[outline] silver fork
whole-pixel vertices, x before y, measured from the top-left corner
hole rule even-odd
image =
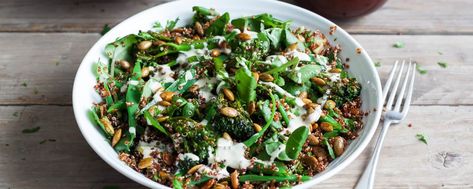
[[[414,86],[415,73],[416,64],[409,60],[407,71],[404,73],[405,60],[403,60],[399,69],[397,69],[399,61],[396,61],[383,89],[383,99],[385,103],[385,110],[386,112],[383,116],[384,120],[381,132],[377,139],[374,151],[370,160],[358,182],[354,189],[372,189],[374,184],[375,171],[384,139],[391,124],[398,124],[406,117],[409,109]],[[398,89],[402,76],[404,79],[399,92]],[[395,73],[397,73],[397,75],[393,86],[391,87]],[[393,104],[396,97],[396,102],[393,106]],[[405,90],[408,85],[407,91]]]

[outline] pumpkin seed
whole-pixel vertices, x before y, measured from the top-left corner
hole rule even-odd
[[[249,101],[248,108],[248,112],[250,115],[254,113],[256,110],[256,102],[255,101],[251,101],[250,103]]]
[[[119,129],[114,133],[112,140],[112,147],[114,147],[119,141],[121,139],[122,131],[123,130]]]
[[[141,77],[143,78],[148,77],[150,72],[149,67],[143,67],[141,70]]]
[[[223,88],[223,92],[225,96],[226,96],[229,101],[234,101],[235,99],[233,92],[227,88]]]
[[[222,137],[227,140],[232,141],[232,139],[230,135],[226,132],[224,132]]]
[[[128,69],[132,66],[131,65],[128,61],[124,60],[122,60],[118,61],[118,62],[123,69]]]
[[[261,73],[260,75],[259,73],[259,79],[261,79],[261,80],[266,82],[270,82],[274,81],[274,78],[269,74],[265,73]]]
[[[139,162],[138,167],[140,169],[142,169],[147,168],[151,166],[153,162],[153,158],[149,157],[143,159]]]
[[[141,41],[138,45],[137,47],[138,49],[144,51],[142,50],[146,50],[152,46],[152,42],[147,40],[143,41]]]
[[[187,174],[193,175],[191,174],[193,174],[199,169],[203,166],[203,164],[199,164],[192,167],[192,168],[188,170]]]
[[[239,174],[236,169],[233,173],[232,172],[230,176],[231,178],[231,184],[233,189],[238,189],[239,185],[239,181],[238,178]]]
[[[219,49],[213,49],[210,54],[212,57],[216,57],[220,55],[221,53]]]
[[[321,86],[323,86],[327,83],[322,79],[317,77],[313,77],[312,79],[311,77],[311,81],[315,84]]]
[[[210,179],[212,180],[209,180],[205,183],[202,185],[201,189],[210,189],[216,182],[216,180],[214,179]]]
[[[160,96],[164,101],[168,101],[168,102],[172,101],[173,95],[174,97],[174,92],[166,91],[162,93],[161,92]]]
[[[238,37],[241,41],[247,41],[251,39],[251,36],[249,34],[245,33],[240,33],[239,32]]]
[[[336,103],[332,100],[327,100],[324,106],[325,109],[332,109],[336,107]]]
[[[262,130],[262,128],[259,124],[255,123],[253,125],[256,132],[258,132]]]
[[[239,114],[239,112],[235,109],[231,107],[225,107],[220,109],[220,113],[228,117],[237,117]]]
[[[115,133],[113,126],[112,127],[111,123],[107,117],[104,117],[100,119],[100,121],[104,126],[106,132],[110,135],[114,135],[114,131]]]
[[[165,107],[168,107],[172,105],[170,102],[166,101],[159,101],[158,104]]]
[[[333,131],[333,127],[330,123],[326,122],[322,122],[320,125],[321,129],[327,132],[329,132]]]
[[[196,22],[194,26],[195,29],[200,36],[203,36],[204,35],[204,31],[202,26],[200,22]]]
[[[344,139],[342,137],[339,136],[335,137],[333,144],[334,150],[334,151],[337,157],[343,154],[345,145],[344,144]]]

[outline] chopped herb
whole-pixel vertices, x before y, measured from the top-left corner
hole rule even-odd
[[[12,115],[15,117],[18,117],[19,113],[18,112],[14,112]]]
[[[161,30],[163,28],[161,22],[157,21],[153,24],[153,28],[159,30]]]
[[[58,61],[56,61],[55,64],[57,66],[61,63]]]
[[[24,81],[21,85],[24,87],[27,87],[27,83],[25,82]]]
[[[166,29],[169,30],[175,29],[174,28],[179,20],[181,19],[177,18],[173,21],[174,20],[168,20],[166,25]]]
[[[39,144],[43,144],[47,142],[56,142],[56,139],[45,139],[41,141],[40,140]]]
[[[443,55],[443,53],[439,51],[437,52],[439,55]]]
[[[381,67],[381,62],[379,61],[377,61],[374,63],[375,67]]]
[[[416,66],[416,70],[421,74],[426,74],[427,72],[428,71],[422,68],[421,67],[418,63]]]
[[[439,62],[437,63],[440,67],[444,68],[447,68],[447,63],[445,62]]]
[[[33,93],[36,94],[40,93],[39,92],[37,88],[34,88],[34,89]]]
[[[402,42],[398,42],[400,41],[396,42],[393,44],[393,47],[398,48],[402,48],[406,45]]]
[[[27,134],[34,133],[40,130],[40,127],[33,127],[35,128],[31,128],[23,129],[22,132],[23,133]]]
[[[111,28],[110,28],[108,24],[105,24],[103,27],[101,32],[99,33],[103,36],[104,35],[109,31],[110,31]]]
[[[427,144],[427,140],[425,135],[423,134],[416,134],[416,138],[422,142],[426,144]]]

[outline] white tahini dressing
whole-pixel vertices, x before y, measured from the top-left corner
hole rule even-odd
[[[187,60],[189,58],[195,56],[202,56],[207,55],[209,50],[208,51],[207,44],[208,43],[204,43],[204,48],[200,49],[197,49],[193,46],[190,47],[192,48],[188,51],[181,51],[178,56],[176,60],[176,62],[180,64],[183,63],[188,63]]]
[[[206,102],[210,100],[212,98],[216,96],[210,92],[214,86],[217,82],[217,79],[213,77],[212,78],[204,77],[206,78],[202,78],[196,81],[195,84],[196,85],[199,87],[199,96],[205,99]]]
[[[305,53],[299,51],[295,49],[290,51],[289,51],[284,55],[289,56],[295,58],[297,57],[300,61],[311,61],[311,59],[309,55]]]
[[[234,144],[234,142],[230,140],[228,140],[224,138],[219,138],[217,142],[217,147],[215,155],[212,160],[216,162],[221,162],[226,166],[236,169],[245,169],[249,166],[251,165],[250,160],[246,159],[244,155],[245,155],[246,147],[243,143],[238,143]],[[209,162],[211,161],[209,157]]]
[[[194,161],[198,161],[201,159],[198,156],[192,153],[185,153],[183,154],[179,154],[178,157],[181,161],[182,160],[189,159]]]

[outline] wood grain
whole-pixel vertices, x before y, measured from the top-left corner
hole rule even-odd
[[[0,106],[0,162],[0,188],[62,188],[66,186],[71,189],[78,188],[100,189],[104,186],[118,186],[122,188],[140,188],[139,185],[121,175],[110,167],[96,155],[82,137],[78,129],[73,116],[72,108],[68,106],[49,106],[37,105],[35,106]],[[397,188],[473,188],[470,178],[473,173],[471,166],[473,159],[473,145],[470,141],[473,136],[473,116],[473,106],[459,106],[455,107],[435,106],[414,106],[406,121],[397,126],[393,126],[387,136],[377,171],[376,188],[392,189]],[[368,149],[349,166],[340,173],[314,188],[351,188],[355,183],[368,159]],[[428,138],[428,145],[423,144],[414,137],[418,133],[424,133]],[[39,132],[28,134],[22,134],[24,128],[40,127]],[[39,143],[46,139],[55,139],[56,142]],[[407,127],[408,123],[412,123],[412,127]]]
[[[100,32],[105,24],[114,25],[131,16],[143,10],[168,1],[169,0],[140,0],[136,1],[116,0],[76,0],[70,1],[54,0],[42,1],[20,0],[4,0],[0,2],[0,31],[5,32]],[[398,33],[411,34],[473,34],[473,13],[470,9],[473,5],[473,1],[469,0],[438,0],[434,1],[416,0],[389,0],[381,9],[371,14],[361,18],[347,21],[336,21],[341,27],[352,33],[377,34],[394,34]],[[293,0],[285,0],[290,2]]]
[[[84,55],[92,45],[100,36],[96,34],[61,33],[1,33],[0,38],[0,44],[9,44],[9,48],[4,49],[0,57],[0,104],[6,105],[21,104],[42,104],[71,105],[73,79],[76,71]],[[429,72],[424,75],[418,75],[416,82],[416,89],[413,103],[419,105],[473,105],[473,84],[470,79],[473,74],[473,45],[473,36],[423,36],[411,35],[407,36],[387,35],[382,36],[376,35],[354,35],[370,54],[375,61],[380,61],[382,65],[378,70],[383,81],[387,76],[395,59],[411,58]],[[397,41],[405,42],[405,47],[400,49],[391,47]],[[440,61],[449,63],[447,68],[442,68],[436,64]]]

